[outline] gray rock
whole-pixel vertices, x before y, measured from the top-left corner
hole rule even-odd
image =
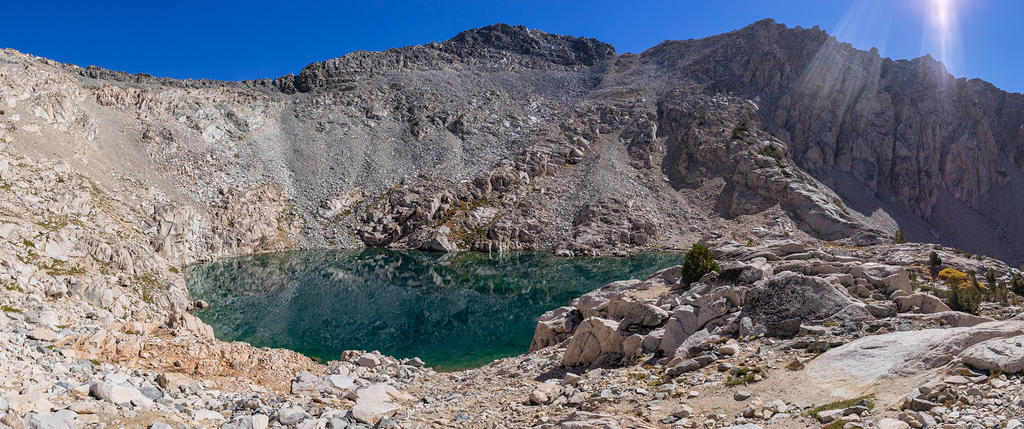
[[[730,306],[729,301],[724,297],[716,300],[706,305],[701,306],[697,316],[697,328],[699,329],[712,320],[716,319],[728,313]]]
[[[236,417],[229,422],[222,425],[220,429],[267,429],[269,422],[268,416],[260,414],[255,414],[248,416],[240,416]]]
[[[694,371],[710,364],[715,361],[715,356],[703,355],[691,359],[680,362],[667,368],[665,372],[670,376],[677,376],[684,373]]]
[[[580,312],[576,308],[565,306],[544,313],[538,320],[533,339],[531,343],[529,351],[534,351],[560,343],[569,337],[582,320]]]
[[[1024,371],[1024,335],[1008,338],[998,338],[978,343],[964,350],[960,357],[962,362],[976,369],[1007,374],[1014,374]]]
[[[665,326],[665,332],[659,347],[663,352],[670,353],[674,352],[687,338],[698,330],[698,324],[697,309],[689,305],[685,305],[676,309],[672,314]]]
[[[108,401],[117,404],[126,404],[130,403],[136,405],[150,407],[153,405],[153,401],[145,396],[137,389],[130,386],[105,382],[97,382],[90,385],[90,394],[95,398]]]
[[[622,345],[624,338],[622,334],[618,329],[619,325],[614,321],[595,317],[591,317],[582,321],[576,330],[563,356],[562,365],[571,367],[576,366],[597,366],[620,359],[622,355]]]
[[[24,421],[28,428],[33,429],[72,429],[78,427],[76,420],[77,415],[74,411],[62,410],[55,413],[29,413],[24,416]]]
[[[864,337],[827,351],[810,362],[806,368],[806,373],[822,388],[833,386],[854,390],[864,388],[884,379],[892,383],[907,377],[919,376],[925,372],[946,364],[970,346],[995,338],[1006,338],[1024,335],[1024,321],[1010,320],[999,322],[991,322],[963,328],[928,329],[915,331],[903,331]]]
[[[356,403],[352,410],[352,416],[356,421],[367,424],[374,424],[383,418],[391,416],[403,407],[398,401],[411,400],[412,398],[389,385],[378,383],[374,384],[361,388],[356,393]]]
[[[770,335],[795,335],[799,330],[800,323],[820,324],[826,321],[840,322],[847,321],[860,321],[874,319],[869,313],[841,292],[833,285],[821,278],[808,276],[792,272],[782,272],[759,282],[746,292],[742,316],[751,318],[754,324],[765,326]]]
[[[291,383],[291,393],[294,394],[302,392],[308,392],[316,388],[319,381],[319,378],[307,371],[303,371],[295,375],[297,376]]]
[[[294,425],[305,419],[310,417],[308,413],[303,408],[296,406],[287,406],[279,409],[277,421],[284,425]]]

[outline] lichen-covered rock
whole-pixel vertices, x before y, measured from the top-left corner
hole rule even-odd
[[[801,323],[820,323],[824,321],[860,321],[874,319],[870,313],[838,290],[836,286],[819,277],[813,277],[791,272],[784,272],[760,281],[746,292],[742,313],[743,317],[750,317],[753,322],[767,327],[769,335],[792,335],[796,333]]]

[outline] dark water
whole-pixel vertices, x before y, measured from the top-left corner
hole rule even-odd
[[[450,254],[372,249],[356,251],[314,251],[260,255],[189,267],[186,278],[193,298],[209,301],[213,306],[196,314],[213,327],[219,339],[243,341],[259,346],[288,348],[324,360],[337,359],[342,351],[350,349],[378,350],[398,358],[419,356],[430,366],[448,370],[480,366],[495,359],[527,352],[538,316],[548,310],[568,303],[574,298],[611,281],[643,277],[659,269],[678,264],[682,255],[668,254],[647,254],[624,258],[561,258],[539,253],[525,253],[496,256],[470,253]]]

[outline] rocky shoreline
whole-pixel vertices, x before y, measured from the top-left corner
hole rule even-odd
[[[643,279],[613,282],[541,317],[530,352],[467,371],[439,374],[416,359],[400,361],[374,352],[347,351],[341,360],[320,364],[293,352],[217,341],[207,325],[186,313],[173,313],[164,321],[149,301],[132,302],[135,312],[116,314],[73,287],[58,295],[35,277],[22,284],[8,261],[3,314],[0,318],[3,424],[12,427],[204,427],[261,428],[280,425],[307,428],[411,427],[552,428],[609,427],[801,427],[842,424],[831,427],[1015,427],[1024,413],[1019,373],[1024,362],[1024,318],[1018,305],[983,303],[978,316],[954,311],[931,292],[943,288],[936,269],[950,268],[965,272],[991,271],[1004,285],[1021,273],[998,261],[940,247],[919,244],[806,247],[803,243],[785,239],[760,243],[710,242],[722,269],[687,287],[681,283],[681,267],[668,268]],[[941,267],[932,266],[931,252],[943,260]]]

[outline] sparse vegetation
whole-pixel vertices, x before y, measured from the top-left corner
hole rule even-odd
[[[1015,273],[1011,273],[1011,290],[1018,295],[1024,295],[1024,275],[1019,274]]]
[[[807,411],[807,414],[817,419],[820,412],[838,409],[843,409],[857,405],[862,405],[868,408],[869,410],[874,408],[874,395],[866,395],[863,396],[847,400],[838,401],[815,407]]]
[[[682,276],[681,283],[688,286],[694,282],[698,281],[706,274],[713,271],[717,273],[721,271],[719,266],[713,255],[707,246],[695,243],[685,255],[685,261],[682,270]]]
[[[984,300],[993,302],[1004,303],[1010,303],[1010,294],[1008,289],[1005,284],[998,282],[994,269],[989,268],[985,275],[985,279],[987,287],[984,291],[986,292]]]
[[[22,313],[22,310],[12,307],[8,305],[4,304],[5,305],[0,305],[0,310],[2,310],[7,313]]]
[[[758,367],[746,367],[745,366],[733,370],[733,374],[728,377],[724,384],[726,386],[732,386],[745,385],[757,382],[757,375],[762,375],[763,379],[763,370]]]
[[[902,229],[898,229],[894,234],[892,238],[892,243],[895,244],[901,244],[906,243],[905,234],[903,230]]]
[[[744,139],[749,131],[749,129],[746,122],[742,122],[736,126],[732,131],[732,140],[739,140]]]
[[[844,214],[849,215],[850,215],[850,211],[849,210],[845,205],[840,198],[836,197],[833,197],[833,202]]]
[[[932,251],[929,255],[929,264],[933,267],[937,267],[942,265],[942,260],[938,253],[934,251]]]
[[[782,162],[784,158],[782,151],[773,145],[767,145],[759,150],[758,153],[761,155],[769,157],[773,159],[778,163]]]

